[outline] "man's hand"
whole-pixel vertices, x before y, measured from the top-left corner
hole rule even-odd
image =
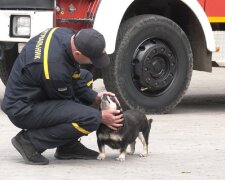
[[[116,129],[120,127],[123,126],[122,120],[123,122],[124,118],[123,120],[123,114],[120,114],[120,110],[103,110],[102,113],[102,123],[106,125],[108,127],[114,130],[118,130]]]
[[[115,101],[117,104],[118,105],[120,106],[120,104],[117,98],[114,93],[110,92],[102,92],[98,93],[98,94],[96,98],[96,103],[98,106],[101,102],[101,97],[104,95],[108,95],[112,97]]]

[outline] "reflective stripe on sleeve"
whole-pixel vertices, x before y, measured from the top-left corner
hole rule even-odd
[[[45,77],[46,79],[50,79],[49,73],[48,62],[48,55],[50,43],[52,36],[54,32],[57,28],[53,28],[49,33],[45,43],[44,50],[44,58],[43,62],[44,66],[44,71]]]
[[[75,73],[71,76],[76,79],[80,78],[80,73]]]
[[[85,84],[88,86],[90,86],[92,83],[93,85],[93,80],[90,81]]]
[[[79,126],[77,123],[72,123],[72,124],[74,127],[76,129],[80,132],[84,134],[87,134],[92,133],[88,131]]]

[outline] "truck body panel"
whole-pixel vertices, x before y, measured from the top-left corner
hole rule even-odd
[[[1,26],[0,41],[15,42],[26,42],[32,37],[38,34],[45,29],[53,27],[53,11],[41,11],[23,10],[19,10],[21,11],[15,10],[0,10]],[[10,30],[12,25],[12,21],[11,20],[12,16],[16,16],[17,15],[30,16],[31,20],[31,30],[30,37],[15,37],[11,36]]]
[[[98,9],[93,27],[103,33],[107,42],[107,46],[106,51],[110,54],[114,53],[117,34],[122,18],[125,12],[131,4],[132,4],[133,0],[125,0],[121,2],[120,0],[116,0],[112,1],[102,1]],[[180,0],[184,3],[192,10],[198,19],[202,27],[206,41],[206,44],[209,51],[214,52],[216,49],[214,36],[209,22],[207,17],[199,3],[195,0]],[[113,10],[117,11],[116,12],[113,17],[109,12]],[[118,9],[117,7],[119,3],[120,8]]]
[[[54,6],[54,0],[23,0],[1,0],[0,3],[0,8],[3,9],[34,9],[51,10],[49,9],[53,10]]]

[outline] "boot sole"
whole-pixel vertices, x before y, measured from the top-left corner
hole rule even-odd
[[[24,152],[24,151],[21,145],[16,139],[14,136],[11,141],[13,146],[14,146],[24,159],[27,164],[34,165],[46,165],[50,163],[48,162],[33,162],[29,160]]]
[[[80,155],[63,155],[65,156],[62,155],[54,154],[54,157],[59,160],[63,160],[76,159],[91,160],[96,160],[97,158],[97,156],[95,157]]]

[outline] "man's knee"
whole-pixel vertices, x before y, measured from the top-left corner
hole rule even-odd
[[[84,114],[83,112],[82,115],[81,114],[77,120],[77,117],[73,118],[75,120],[71,122],[73,123],[71,124],[77,124],[78,128],[80,127],[82,130],[83,128],[86,133],[84,134],[88,134],[92,132],[97,130],[101,122],[101,118],[100,111],[97,110],[93,108],[90,108],[86,110]]]
[[[94,109],[90,111],[87,116],[88,127],[89,131],[94,132],[92,131],[96,131],[101,123],[101,115],[100,111],[99,111],[95,109]]]

